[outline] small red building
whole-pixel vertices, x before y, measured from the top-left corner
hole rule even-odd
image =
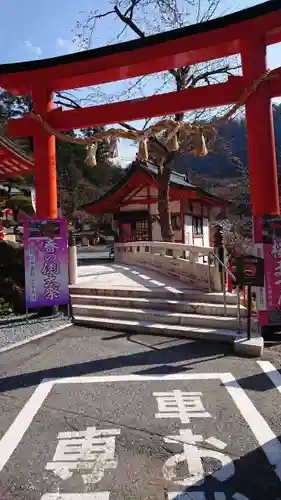
[[[142,163],[135,161],[126,171],[123,179],[108,192],[96,201],[83,207],[88,213],[111,213],[113,218],[113,228],[118,231],[121,242],[136,241],[161,241],[161,232],[158,220],[158,193],[157,166],[151,163]],[[200,188],[189,183],[185,175],[172,171],[170,185],[170,209],[173,229],[175,234],[175,241],[191,245],[210,246],[210,225],[222,208],[227,207],[227,202],[215,196]]]

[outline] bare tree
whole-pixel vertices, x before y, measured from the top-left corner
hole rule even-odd
[[[252,237],[252,219],[247,219],[234,221],[224,220],[220,221],[223,229],[224,239],[224,244],[227,252],[228,258],[231,261],[236,258],[252,254],[253,250]]]
[[[126,40],[132,36],[144,39],[147,35],[194,23],[199,23],[224,14],[229,10],[225,0],[108,0],[108,9],[102,10],[96,9],[82,15],[84,19],[77,21],[74,31],[74,41],[82,48],[91,48],[95,43],[95,39],[100,23],[109,18],[112,20],[112,26],[116,27],[115,35],[108,43]],[[110,97],[110,101],[125,98],[133,98],[144,97],[152,86],[154,94],[173,89],[179,92],[185,89],[205,85],[210,85],[226,80],[228,76],[239,73],[240,63],[237,58],[224,59],[177,68],[172,68],[167,72],[156,75],[144,76],[119,83],[120,91],[114,92]],[[175,152],[169,152],[164,142],[154,138],[149,140],[149,154],[152,159],[157,158],[159,190],[158,201],[158,208],[162,237],[166,241],[173,241],[174,236],[171,224],[171,218],[169,210],[169,190],[170,178]],[[108,100],[109,92],[104,92],[101,86],[97,86],[89,94],[86,100],[100,103]],[[187,118],[193,121],[207,121],[210,117],[206,109],[197,113],[189,114]],[[180,121],[184,119],[184,113],[175,114],[175,120]],[[148,119],[143,126],[148,126]]]

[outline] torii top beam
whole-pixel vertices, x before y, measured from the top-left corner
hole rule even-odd
[[[0,86],[7,89],[16,95],[31,94],[33,86],[41,83],[46,88],[59,91],[115,81],[153,73],[235,54],[241,52],[241,39],[245,36],[264,36],[266,45],[274,44],[281,41],[281,0],[271,0],[256,6],[206,22],[127,42],[59,57],[36,61],[2,65],[0,67]]]

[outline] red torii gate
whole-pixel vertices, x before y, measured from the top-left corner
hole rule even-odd
[[[266,46],[281,41],[281,0],[271,0],[257,6],[207,22],[124,43],[60,57],[38,61],[10,64],[0,66],[0,86],[17,95],[32,94],[34,111],[53,127],[62,131],[90,126],[110,124],[164,115],[202,108],[215,107],[237,102],[245,89],[250,87],[266,70]],[[117,81],[232,55],[241,53],[243,76],[231,77],[224,83],[184,90],[180,93],[173,92],[142,99],[64,111],[53,107],[52,92]],[[275,145],[272,119],[271,98],[281,95],[281,67],[273,71],[277,78],[266,80],[247,100],[246,109],[251,197],[253,215],[279,215],[279,207]],[[42,218],[55,218],[57,214],[57,198],[55,137],[49,134],[37,120],[28,115],[20,119],[9,121],[9,135],[16,137],[29,135],[34,137],[36,203],[38,216]]]

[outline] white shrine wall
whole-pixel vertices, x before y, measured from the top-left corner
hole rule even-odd
[[[170,202],[170,211],[171,215],[178,215],[183,214],[183,228],[174,231],[176,242],[182,242],[186,244],[205,247],[211,245],[210,234],[211,219],[214,219],[218,210],[217,208],[210,209],[208,205],[204,205],[200,202],[184,199],[184,200],[174,201]],[[120,212],[148,211],[151,216],[152,241],[162,241],[161,230],[159,223],[156,218],[158,215],[157,199],[158,193],[157,189],[152,187],[144,187],[141,191],[131,198],[128,195],[128,202],[129,204],[120,208]],[[203,234],[197,235],[194,233],[193,226],[193,216],[203,218]],[[142,203],[140,202],[145,199],[155,200],[155,203]],[[126,203],[126,197],[123,202]],[[133,204],[129,202],[133,200]],[[137,203],[139,199],[140,203]]]

